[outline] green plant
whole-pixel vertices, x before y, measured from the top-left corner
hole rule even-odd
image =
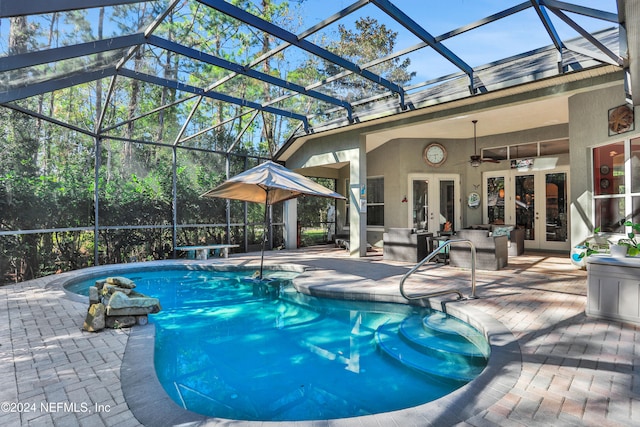
[[[627,238],[621,239],[617,242],[618,245],[627,246],[627,254],[630,256],[635,256],[640,255],[640,243],[637,239],[637,234],[640,233],[640,223],[634,223],[631,221],[625,221],[624,225],[631,228],[631,232],[627,233]]]
[[[597,248],[599,249],[594,249],[592,245],[592,243],[590,243],[588,239],[584,242],[584,247],[586,247],[585,251],[580,253],[578,257],[580,259],[587,257],[595,253],[600,253],[599,246],[598,244]],[[596,227],[593,232],[594,235],[600,232],[601,228],[600,227]]]

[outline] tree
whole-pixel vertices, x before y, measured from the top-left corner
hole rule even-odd
[[[101,263],[126,261],[133,256],[164,257],[172,219],[172,149],[155,143],[171,144],[196,101],[184,102],[153,112],[186,95],[176,90],[118,76],[107,100],[104,90],[108,81],[99,80],[16,101],[19,106],[101,134],[100,144],[89,135],[5,108],[0,109],[0,152],[4,153],[0,167],[0,230],[22,232],[0,238],[0,281],[11,269],[17,281],[84,266],[92,263],[94,238],[92,231],[32,232],[39,229],[92,226],[94,218],[94,159],[99,156],[98,186],[99,226],[133,225],[142,227],[123,230],[101,229],[98,241]],[[143,29],[161,13],[164,2],[143,2],[96,9],[93,17],[87,9],[36,16],[10,19],[9,55],[13,55],[108,38],[108,30],[121,34],[133,34]],[[271,37],[244,31],[243,24],[198,2],[180,2],[153,33],[240,64],[252,64],[278,42]],[[210,100],[192,116],[190,125],[197,130],[217,124],[228,123],[194,140],[192,148],[225,150],[238,142],[228,156],[233,176],[257,163],[256,153],[274,153],[286,129],[294,121],[268,113],[250,123],[247,114],[248,108]],[[243,75],[223,82],[229,71],[151,46],[143,46],[123,67],[223,92],[233,96],[267,103],[286,92]],[[225,224],[225,201],[200,198],[200,194],[225,180],[225,155],[184,150],[178,145],[178,224]],[[102,52],[95,55],[51,63],[7,73],[11,85],[29,84],[28,79],[39,79],[97,69],[120,59],[123,53]],[[229,0],[234,4],[270,21],[292,26],[297,23],[286,2]],[[233,238],[240,240],[245,229],[244,222],[262,224],[263,210],[261,205],[232,204],[232,221],[243,224],[231,227]],[[226,230],[225,226],[179,228],[179,238],[193,243],[201,238],[210,240]],[[288,70],[282,56],[275,55],[254,68],[285,79],[285,74],[296,75],[296,70]],[[297,100],[286,100],[278,106],[306,111],[313,108],[312,104],[303,105]],[[104,109],[104,121],[98,130],[98,120]],[[145,225],[158,225],[166,228],[145,229]]]
[[[388,29],[384,24],[379,24],[376,19],[369,17],[362,17],[355,22],[355,29],[350,29],[343,25],[338,26],[339,39],[329,43],[328,49],[340,56],[354,63],[365,64],[393,53],[398,33]],[[350,74],[350,75],[333,82],[327,86],[339,97],[351,102],[386,92],[387,89],[358,75]],[[369,68],[369,70],[380,76],[401,86],[412,79],[416,72],[409,72],[410,60],[406,59],[395,58]],[[344,70],[334,63],[323,61],[323,71],[326,77],[336,75]]]

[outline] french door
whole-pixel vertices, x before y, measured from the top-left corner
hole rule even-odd
[[[487,173],[483,176],[485,205],[484,218],[485,223],[514,225],[525,230],[525,248],[551,250],[570,250],[568,215],[569,192],[568,168],[556,168],[552,170],[532,171],[507,171]]]
[[[415,229],[427,231],[435,234],[452,232],[460,228],[461,222],[460,193],[460,179],[458,174],[409,174],[409,197],[408,201],[409,226]]]

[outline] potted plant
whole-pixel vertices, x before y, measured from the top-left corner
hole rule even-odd
[[[640,243],[637,239],[637,233],[640,233],[640,224],[631,221],[627,221],[623,224],[628,227],[631,227],[631,231],[627,234],[627,238],[620,239],[617,243],[618,246],[621,246],[626,248],[625,254],[631,256],[636,256],[640,255]]]
[[[594,230],[592,235],[586,239],[580,244],[575,246],[572,250],[571,255],[571,262],[578,267],[582,269],[586,269],[586,258],[593,254],[600,253],[604,253],[603,250],[602,236],[600,233],[600,227],[594,228]]]
[[[571,259],[573,263],[581,268],[585,268],[585,258],[593,254],[604,254],[608,253],[613,257],[640,256],[640,223],[634,223],[631,221],[626,221],[624,225],[631,228],[631,232],[628,233],[626,237],[621,239],[616,242],[606,239],[605,234],[601,232],[601,227],[595,228],[591,237],[586,239],[583,243],[575,247],[572,251]]]

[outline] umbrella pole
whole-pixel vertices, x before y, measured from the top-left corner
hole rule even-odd
[[[266,190],[267,194],[265,206],[264,223],[263,237],[261,253],[260,269],[259,276],[259,280],[262,281],[263,277],[263,267],[265,247],[267,238],[268,218],[268,211],[269,207],[268,198],[268,190]]]

